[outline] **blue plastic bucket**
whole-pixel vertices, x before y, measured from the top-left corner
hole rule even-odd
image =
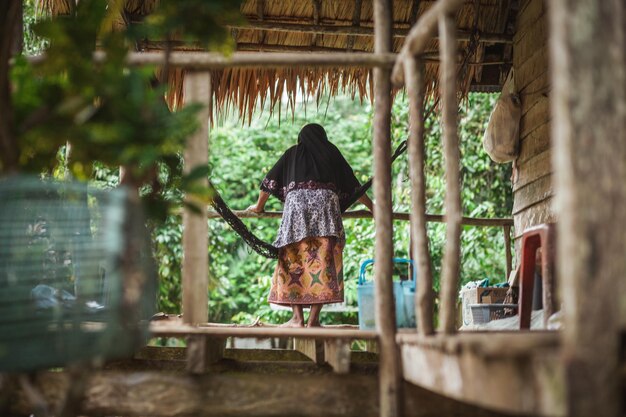
[[[412,279],[407,281],[393,281],[393,289],[395,304],[396,320],[396,324],[399,328],[416,326],[415,307],[415,292],[417,273],[415,265],[412,260],[401,258],[393,258],[393,263],[408,264],[412,265]],[[374,263],[374,259],[368,259],[361,264],[357,288],[357,297],[359,317],[359,328],[363,330],[371,330],[376,328],[375,317],[375,289],[374,282],[365,280],[365,273],[366,267]]]

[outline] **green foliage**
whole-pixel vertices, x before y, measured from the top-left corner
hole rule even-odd
[[[36,0],[23,0],[22,5],[23,3],[23,50],[25,55],[35,55],[40,53],[45,49],[47,42],[43,39],[35,34],[33,30],[33,27],[37,21],[37,10]]]
[[[78,2],[69,15],[32,24],[30,15],[28,34],[33,28],[36,35],[48,40],[45,61],[37,66],[29,65],[25,59],[19,59],[12,70],[13,101],[15,116],[14,132],[18,138],[20,167],[25,171],[36,173],[55,171],[59,149],[71,142],[71,157],[63,160],[66,168],[79,180],[93,177],[94,161],[106,167],[126,166],[127,183],[140,187],[153,216],[164,218],[168,189],[184,187],[189,190],[194,187],[193,181],[180,181],[180,155],[186,139],[197,127],[196,114],[198,106],[189,106],[176,112],[170,112],[163,98],[165,88],[157,86],[154,67],[128,68],[124,62],[130,47],[141,33],[133,26],[124,30],[113,30],[113,23],[119,16],[123,2],[109,3],[93,0]],[[172,30],[187,40],[194,40],[214,46],[220,45],[227,34],[224,24],[236,20],[234,11],[238,11],[238,4],[224,0],[215,2],[187,0],[183,2],[162,1],[151,19],[140,27],[156,34],[169,34]],[[179,23],[194,9],[194,21],[203,21],[202,27],[193,24],[186,29]],[[103,62],[94,63],[93,56],[96,47],[107,56]]]
[[[249,127],[243,127],[233,118],[225,120],[211,132],[210,145],[213,182],[232,209],[243,209],[256,201],[260,181],[285,149],[294,144],[300,129],[305,123],[316,122],[325,126],[330,139],[336,144],[353,167],[358,178],[365,182],[372,174],[371,134],[372,128],[372,109],[369,103],[360,104],[346,97],[338,97],[330,102],[328,110],[298,107],[292,123],[258,115]],[[266,300],[275,263],[250,251],[239,237],[222,220],[209,220],[210,258],[210,320],[222,322],[251,322],[258,317],[265,321],[276,322],[285,320],[289,313],[271,310]],[[492,164],[482,149],[481,140],[490,110],[495,102],[494,95],[471,94],[460,115],[460,134],[462,161],[464,215],[478,217],[510,216],[512,200],[509,184],[510,166]],[[489,276],[495,281],[504,279],[504,244],[501,228],[467,228],[463,232],[462,282]],[[161,265],[161,308],[166,311],[178,311],[180,271],[180,229],[179,221],[173,219],[156,231],[158,258],[168,260]],[[347,239],[344,255],[345,295],[348,305],[356,306],[356,285],[361,262],[374,256],[374,222],[369,219],[345,219],[344,223]],[[428,213],[442,213],[445,185],[441,147],[441,128],[437,119],[432,116],[427,122],[427,159]],[[408,211],[410,207],[407,158],[403,155],[393,164],[393,206],[395,211]],[[443,247],[445,240],[445,225],[430,223],[429,230],[436,288],[438,288]],[[406,98],[398,97],[393,109],[392,132],[394,149],[406,136],[408,119]],[[279,224],[277,219],[251,219],[246,222],[258,237],[270,242],[274,240]],[[407,257],[409,241],[408,222],[394,221],[394,248],[396,257]],[[322,316],[324,323],[356,323],[356,314],[333,314]],[[266,210],[281,210],[280,202],[270,197]]]

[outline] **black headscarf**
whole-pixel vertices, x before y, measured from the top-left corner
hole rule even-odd
[[[303,127],[298,136],[298,144],[293,146],[286,151],[266,176],[261,185],[261,189],[275,196],[283,201],[288,191],[300,188],[324,188],[331,189],[337,193],[342,206],[361,185],[356,178],[352,169],[336,146],[330,142],[323,127],[318,124],[308,124]]]

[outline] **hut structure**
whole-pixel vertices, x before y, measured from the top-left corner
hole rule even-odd
[[[361,97],[373,98],[375,109],[373,139],[376,215],[376,255],[377,331],[368,332],[349,329],[285,329],[261,327],[209,326],[206,293],[206,218],[185,213],[183,294],[184,324],[153,324],[155,336],[188,337],[187,349],[145,348],[134,359],[88,375],[80,392],[80,413],[88,415],[376,415],[385,416],[450,414],[487,415],[494,413],[555,416],[623,415],[624,335],[626,320],[626,139],[626,54],[625,7],[621,0],[554,0],[548,3],[541,0],[314,0],[296,3],[282,0],[246,0],[240,9],[248,22],[231,29],[238,51],[230,57],[196,51],[193,45],[147,39],[128,59],[130,66],[164,62],[164,53],[153,51],[171,48],[170,64],[178,70],[172,77],[171,103],[202,101],[217,111],[230,105],[249,117],[256,104],[273,107],[286,91],[292,98],[298,90],[317,96],[324,87],[334,94],[343,86]],[[530,282],[524,279],[540,246],[551,295],[559,294],[552,307],[563,315],[561,331],[458,332],[456,322],[461,226],[466,225],[513,227],[517,265],[522,264],[521,315],[527,314]],[[521,101],[520,151],[512,184],[514,195],[512,220],[462,219],[459,185],[458,139],[456,129],[458,98],[469,91],[499,91],[510,70]],[[421,267],[416,302],[418,329],[399,333],[395,327],[391,282],[392,222],[390,175],[390,116],[393,91],[406,87],[410,100],[411,129],[408,145],[414,202],[410,215],[414,255]],[[433,322],[433,297],[425,222],[441,219],[425,214],[423,163],[423,100],[428,95],[439,97],[443,122],[447,185],[445,213],[447,240],[443,267],[438,329]],[[224,348],[227,337],[293,337],[296,351],[244,352]],[[65,371],[39,375],[34,385],[49,403],[59,402],[68,390],[72,376]],[[189,166],[207,162],[207,122],[190,141],[184,158]],[[129,1],[125,10],[131,22],[140,21],[153,5],[153,1]],[[362,354],[350,351],[351,340],[367,340],[376,345],[375,353]],[[13,413],[30,413],[23,389],[9,405]],[[63,14],[63,2],[48,1],[52,11]],[[557,223],[555,227],[533,228],[544,223]],[[206,122],[210,116],[208,107],[200,116]]]

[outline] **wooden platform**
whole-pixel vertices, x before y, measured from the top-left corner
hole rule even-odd
[[[225,348],[221,358],[215,362],[207,365],[206,373],[245,372],[264,374],[278,374],[285,373],[308,374],[326,374],[339,371],[326,361],[326,353],[322,351],[321,362],[316,362],[303,352],[293,349],[247,349]],[[186,372],[188,353],[186,347],[168,347],[146,346],[136,353],[133,358],[108,361],[103,369],[110,370],[137,371],[165,371]],[[376,375],[378,368],[378,354],[364,351],[348,351],[346,367],[343,373]]]
[[[445,396],[489,409],[513,414],[551,416],[565,416],[564,370],[559,355],[560,343],[559,334],[555,332],[516,332],[463,332],[451,336],[437,335],[426,337],[408,334],[398,334],[397,340],[401,347],[404,377],[408,382]]]
[[[307,339],[316,339],[369,340],[377,340],[378,336],[375,331],[364,331],[352,326],[308,328],[290,328],[263,326],[244,326],[207,324],[196,326],[192,326],[183,324],[179,321],[160,321],[152,322],[150,326],[150,332],[155,337],[183,337],[191,335],[200,335],[215,338],[226,338],[230,337],[245,338],[262,338],[283,337]]]
[[[254,338],[258,339],[273,338],[292,338],[295,350],[302,353],[317,365],[328,364],[336,373],[345,374],[350,372],[353,355],[350,347],[353,340],[364,340],[371,343],[379,340],[376,332],[359,330],[353,326],[326,327],[314,328],[290,328],[254,325],[250,326],[243,326],[216,324],[207,323],[202,325],[194,326],[183,324],[177,318],[151,322],[150,330],[153,337],[183,337],[187,340],[186,361],[187,370],[192,373],[200,374],[208,372],[218,362],[224,358],[226,343],[227,338]]]

